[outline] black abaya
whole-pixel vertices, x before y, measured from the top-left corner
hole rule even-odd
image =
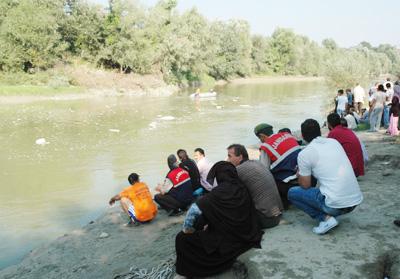
[[[213,191],[199,199],[196,203],[202,212],[202,217],[208,226],[206,230],[197,231],[192,234],[179,233],[176,238],[176,250],[177,256],[176,269],[178,274],[190,277],[197,276],[209,276],[217,274],[231,267],[234,262],[239,255],[254,247],[259,249],[262,233],[256,218],[255,209],[250,196],[247,190],[238,178],[236,168],[230,163],[223,161],[214,165],[209,174],[210,179],[217,178],[218,185]]]

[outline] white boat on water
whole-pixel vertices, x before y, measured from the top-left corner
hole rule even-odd
[[[213,91],[212,92],[208,92],[196,93],[191,94],[189,97],[193,99],[200,98],[212,98],[217,96],[217,92]]]

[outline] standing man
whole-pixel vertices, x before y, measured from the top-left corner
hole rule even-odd
[[[354,105],[356,109],[357,113],[361,114],[362,108],[364,103],[365,95],[365,90],[361,87],[359,83],[356,84],[358,85],[354,88],[353,93],[354,91]]]
[[[247,188],[251,196],[255,206],[260,226],[264,229],[275,227],[279,224],[281,218],[283,207],[275,181],[270,171],[265,169],[265,166],[259,161],[253,160],[249,160],[247,150],[243,145],[237,144],[232,144],[227,148],[228,154],[228,161],[233,164],[236,168],[240,179]]]
[[[198,169],[200,174],[200,181],[201,185],[206,191],[210,192],[215,186],[216,185],[212,185],[207,182],[207,176],[210,170],[213,165],[205,156],[205,151],[201,148],[196,148],[194,151],[194,159],[196,160]]]
[[[328,137],[336,140],[340,143],[344,150],[352,166],[354,173],[356,177],[364,175],[364,162],[362,148],[359,140],[353,131],[348,128],[342,126],[340,120],[341,120],[339,115],[335,113],[331,113],[327,118],[328,127],[330,131]]]
[[[290,182],[296,179],[297,157],[301,149],[296,138],[287,132],[278,132],[277,134],[273,134],[273,127],[265,122],[256,126],[254,130],[255,135],[259,138],[262,143],[260,147],[260,162],[264,164],[271,172],[277,184],[284,208],[287,209],[289,205],[287,197],[287,193],[289,189],[293,184]]]
[[[338,141],[328,138],[321,137],[321,132],[320,127],[317,121],[313,119],[308,119],[301,124],[301,132],[304,139],[309,143],[304,150],[301,151],[298,157],[298,182],[300,186],[292,187],[288,193],[288,197],[292,204],[299,208],[313,218],[319,221],[319,226],[313,228],[313,232],[317,234],[322,234],[339,225],[335,217],[353,211],[355,207],[361,203],[363,199],[358,183],[349,160],[344,150]],[[311,188],[311,174],[319,181],[319,188]]]

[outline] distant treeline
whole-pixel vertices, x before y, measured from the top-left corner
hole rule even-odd
[[[107,8],[81,0],[0,0],[0,72],[21,72],[34,73],[49,69],[59,62],[67,63],[76,59],[86,61],[98,67],[117,69],[122,72],[139,74],[162,73],[166,82],[183,84],[210,79],[227,79],[255,74],[326,76],[333,85],[350,86],[359,81],[372,78],[385,73],[400,74],[400,52],[396,47],[386,44],[373,47],[367,42],[362,42],[357,46],[350,48],[341,48],[331,39],[325,39],[321,45],[288,29],[279,28],[269,37],[251,34],[248,22],[241,20],[217,21],[209,21],[195,9],[180,13],[176,10],[177,0],[159,1],[154,7],[147,7],[135,0],[110,0]]]

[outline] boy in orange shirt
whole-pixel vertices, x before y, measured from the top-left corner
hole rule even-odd
[[[135,173],[129,174],[128,180],[131,185],[110,199],[109,204],[112,205],[117,201],[120,201],[121,206],[123,210],[130,218],[128,225],[132,225],[137,224],[148,222],[155,218],[157,214],[157,207],[152,198],[151,194],[147,185],[139,181],[139,175]]]

